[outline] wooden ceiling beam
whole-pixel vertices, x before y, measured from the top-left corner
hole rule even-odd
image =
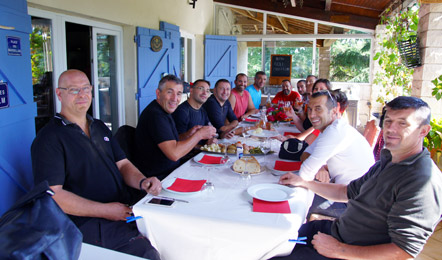
[[[369,17],[362,15],[357,15],[342,11],[343,12],[338,12],[332,10],[328,12],[324,10],[324,4],[322,9],[307,7],[305,3],[303,7],[289,8],[284,8],[282,3],[273,3],[267,0],[214,0],[214,2],[240,6],[248,8],[252,8],[262,10],[290,15],[303,17],[313,19],[320,21],[333,22],[331,17],[345,16],[348,18],[344,19],[338,19],[337,23],[341,24],[374,30],[379,21],[379,17]],[[333,10],[333,4],[331,8]],[[334,0],[332,3],[334,4]]]
[[[285,31],[288,31],[288,26],[287,22],[284,17],[278,16],[276,16],[280,24],[281,24]]]

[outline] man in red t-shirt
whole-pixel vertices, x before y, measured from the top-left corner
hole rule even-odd
[[[279,101],[291,101],[292,105],[296,104],[297,99],[302,99],[300,95],[300,94],[295,91],[292,90],[292,86],[290,82],[290,80],[283,80],[281,85],[283,90],[277,93],[271,103],[278,104]]]

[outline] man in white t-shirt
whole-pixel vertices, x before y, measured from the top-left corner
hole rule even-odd
[[[314,128],[320,130],[321,134],[317,138],[305,151],[301,157],[303,162],[299,174],[300,176],[307,180],[311,180],[315,179],[321,182],[331,182],[341,184],[347,184],[351,181],[363,175],[374,163],[374,158],[371,148],[365,138],[354,128],[341,119],[337,119],[337,102],[328,90],[323,90],[313,94],[308,105],[308,114]],[[331,216],[336,217],[346,208],[342,203],[334,203],[326,200],[321,197],[316,196],[309,213],[319,213]]]

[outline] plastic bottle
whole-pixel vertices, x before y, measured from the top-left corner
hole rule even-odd
[[[241,159],[243,156],[243,147],[241,143],[240,143],[236,145],[237,147],[237,159]]]

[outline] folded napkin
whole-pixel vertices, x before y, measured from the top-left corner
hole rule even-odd
[[[313,135],[318,136],[320,134],[320,130],[315,129],[312,133]]]
[[[289,132],[284,132],[284,136],[290,135],[295,136],[299,135],[301,133]]]
[[[216,156],[204,155],[201,159],[200,161],[199,159],[199,163],[206,164],[221,164],[222,157]]]
[[[274,169],[276,170],[283,171],[297,171],[300,169],[302,162],[298,162],[294,161],[294,162],[281,161],[277,160],[276,162],[275,160],[275,165]]]
[[[257,122],[260,120],[257,119],[247,118],[243,121],[250,122]]]
[[[170,187],[166,188],[173,191],[182,192],[196,192],[201,190],[203,185],[206,183],[206,180],[190,180],[178,178],[177,177],[175,181]]]
[[[290,207],[288,201],[276,202],[270,202],[261,200],[254,198],[253,201],[253,212],[275,213],[291,213]]]

